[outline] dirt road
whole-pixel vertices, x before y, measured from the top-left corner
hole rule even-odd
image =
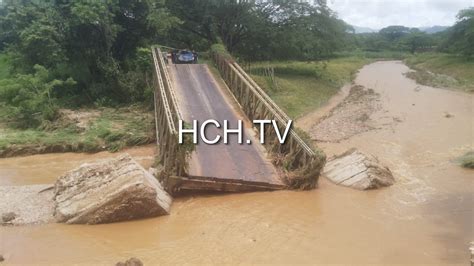
[[[281,191],[180,198],[174,202],[170,216],[139,221],[99,226],[71,226],[54,224],[30,227],[0,227],[0,253],[6,258],[6,262],[21,264],[65,264],[80,263],[112,265],[133,256],[141,259],[146,264],[224,264],[295,264],[299,263],[316,264],[342,263],[347,264],[457,264],[468,265],[468,245],[473,239],[473,172],[458,166],[451,160],[473,147],[473,96],[456,92],[426,87],[417,88],[417,84],[401,75],[408,68],[399,62],[379,62],[364,67],[355,81],[380,93],[381,102],[385,108],[373,114],[373,119],[400,117],[400,122],[362,133],[339,143],[321,144],[330,155],[354,146],[375,155],[392,169],[397,183],[388,188],[371,191],[359,191],[337,186],[322,178],[318,189],[310,191]],[[31,178],[38,174],[47,182],[64,172],[63,168],[44,169],[44,163],[48,160],[72,165],[74,160],[84,160],[87,155],[55,154],[8,159],[0,160],[0,169],[10,167],[9,171],[0,171],[1,184],[22,184],[39,183],[39,179]],[[151,151],[134,154],[140,157],[153,155]],[[447,119],[443,112],[450,112],[453,116]]]

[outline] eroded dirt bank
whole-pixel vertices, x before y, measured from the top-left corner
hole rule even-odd
[[[372,89],[380,95],[384,109],[374,113],[372,119],[399,117],[402,121],[362,133],[337,143],[325,143],[321,145],[331,155],[352,146],[375,155],[390,167],[397,182],[389,188],[373,191],[357,191],[337,186],[322,178],[318,190],[300,192],[286,191],[177,198],[169,216],[116,224],[92,226],[54,224],[25,227],[0,227],[0,252],[9,263],[55,264],[89,263],[112,265],[116,262],[133,256],[141,259],[145,264],[220,263],[281,263],[285,264],[308,263],[377,263],[446,264],[451,263],[468,264],[468,243],[474,239],[472,228],[474,182],[471,171],[455,165],[451,160],[472,147],[473,103],[472,95],[425,87],[415,90],[417,84],[401,75],[408,68],[399,62],[380,62],[363,67],[355,83]],[[0,160],[0,185],[49,183],[64,172],[82,161],[97,158],[55,154]],[[152,157],[153,149],[148,150],[130,154],[140,157]],[[445,118],[444,111],[454,115],[449,118]]]

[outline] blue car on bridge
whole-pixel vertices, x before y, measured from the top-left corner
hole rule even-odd
[[[197,53],[187,50],[182,50],[180,51],[173,51],[172,54],[172,59],[173,63],[178,64],[193,64],[197,63],[198,56]]]

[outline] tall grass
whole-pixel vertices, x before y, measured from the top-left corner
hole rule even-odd
[[[357,57],[370,59],[383,60],[402,60],[410,56],[410,53],[399,51],[392,51],[388,50],[382,51],[371,51],[353,50],[355,51],[350,51],[340,52],[335,55],[338,57]]]
[[[325,104],[331,96],[337,93],[342,86],[352,80],[359,69],[364,65],[373,60],[360,57],[341,57],[325,61],[311,61],[307,62],[295,61],[283,61],[255,62],[247,66],[247,70],[255,80],[288,114],[291,118],[297,118]],[[266,76],[262,74],[264,68],[274,68],[276,86],[273,85]]]
[[[417,72],[410,74],[411,77],[421,84],[437,87],[446,87],[463,90],[470,92],[474,92],[474,59],[451,54],[433,53],[422,53],[413,55],[405,59],[406,64]]]
[[[122,108],[118,109],[106,108],[102,109],[99,116],[90,120],[86,129],[79,128],[73,123],[67,123],[53,130],[35,129],[21,130],[9,127],[5,121],[0,121],[0,152],[17,147],[54,147],[53,150],[64,151],[94,152],[102,150],[117,151],[125,147],[141,145],[153,142],[155,138],[154,131],[154,121],[152,112],[146,110],[140,107],[134,107]]]

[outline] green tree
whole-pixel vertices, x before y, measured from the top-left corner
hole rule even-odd
[[[60,90],[75,85],[75,81],[70,78],[66,80],[60,80],[52,78],[50,74],[46,68],[39,65],[34,65],[34,74],[18,74],[13,78],[0,81],[0,102],[3,102],[9,109],[10,118],[14,124],[21,128],[35,127],[39,126],[43,120],[52,120],[56,118],[57,110],[58,106],[54,97],[55,90]]]
[[[357,41],[357,45],[363,50],[375,52],[379,52],[385,50],[391,49],[391,43],[384,37],[381,34],[377,33],[365,33],[361,34],[357,34],[356,37]]]
[[[0,28],[2,31],[1,37],[7,45],[14,66],[17,71],[26,72],[32,72],[34,64],[40,64],[46,67],[52,67],[65,60],[64,50],[62,46],[64,39],[63,33],[60,29],[59,21],[61,21],[57,13],[46,4],[36,4],[32,1],[24,1],[26,4],[19,4],[12,0],[12,4],[8,5],[4,8],[6,15],[0,17]]]
[[[182,23],[173,32],[175,38],[191,48],[204,48],[220,39],[229,51],[243,57],[251,59],[312,59],[326,57],[344,46],[346,34],[349,28],[347,24],[337,18],[326,5],[324,1],[315,1],[311,4],[306,1],[291,0],[265,1],[214,0],[198,0],[194,1],[180,0],[168,1],[168,6],[172,12],[178,16]]]
[[[422,32],[418,29],[411,29],[409,34],[404,36],[401,41],[402,45],[403,45],[413,54],[418,51],[425,49],[423,50],[429,49],[432,44],[433,44],[433,40],[431,36],[423,32]]]
[[[71,77],[78,83],[68,90],[58,92],[57,97],[73,97],[77,100],[82,99],[83,103],[92,103],[97,101],[103,103],[125,103],[144,98],[138,94],[144,94],[143,82],[138,82],[143,73],[131,73],[139,71],[131,61],[135,59],[139,47],[145,47],[159,41],[159,38],[179,22],[165,7],[164,0],[110,0],[100,1],[78,0],[73,1],[67,0],[41,1],[35,0],[6,0],[0,12],[0,37],[13,61],[15,72],[30,74],[34,73],[33,66],[39,64],[47,68],[53,76],[64,80]]]
[[[384,28],[379,31],[379,35],[380,34],[385,37],[390,41],[396,41],[400,39],[402,37],[410,33],[410,29],[406,27],[397,25],[393,25]]]
[[[208,45],[216,42],[220,38],[229,51],[233,51],[236,46],[245,38],[252,18],[252,13],[255,3],[251,1],[227,0],[198,0],[194,1],[183,0],[167,1],[170,9],[183,23],[178,27],[176,37],[182,42],[192,46],[190,40],[194,41],[198,38],[205,40]]]
[[[450,30],[449,40],[448,40],[451,44],[448,45],[452,52],[456,52],[461,53],[465,55],[470,56],[474,55],[474,6],[460,11],[457,16],[457,22]]]

